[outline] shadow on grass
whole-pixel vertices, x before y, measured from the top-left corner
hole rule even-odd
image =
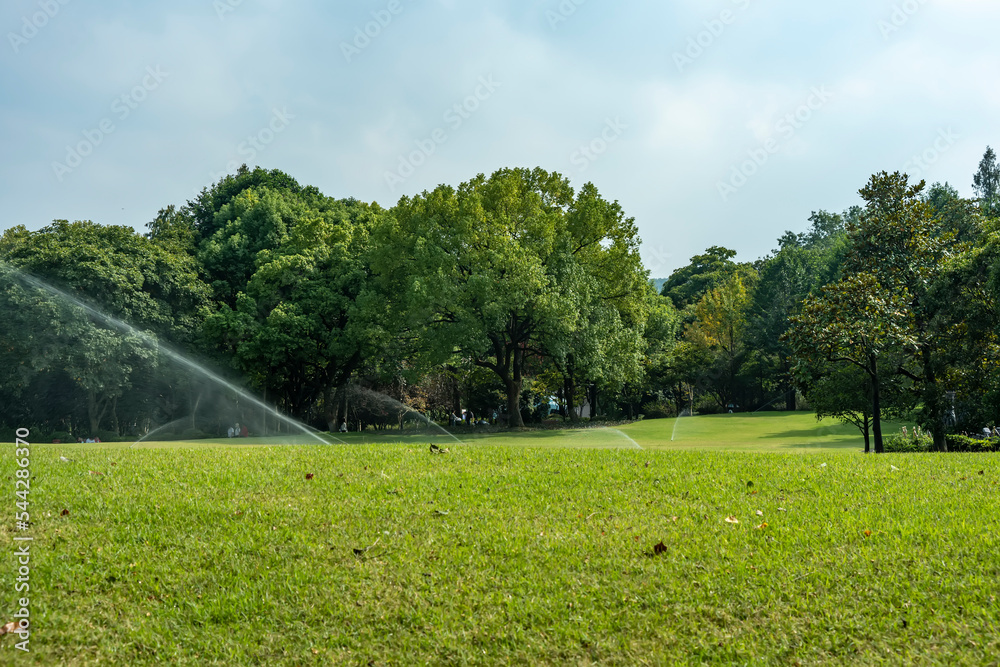
[[[760,438],[773,439],[805,438],[828,437],[862,437],[858,434],[851,431],[857,431],[851,427],[841,426],[831,426],[812,429],[799,429],[784,431],[761,435]]]

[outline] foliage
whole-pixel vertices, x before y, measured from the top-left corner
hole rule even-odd
[[[1000,452],[1000,439],[994,438],[987,439],[981,438],[976,438],[960,434],[948,434],[948,447],[949,451],[956,452],[986,453],[991,452]]]
[[[0,352],[13,370],[0,385],[0,393],[6,393],[5,404],[19,406],[28,423],[92,436],[99,430],[126,431],[143,419],[141,412],[132,410],[126,396],[135,383],[156,372],[160,362],[156,348],[159,337],[171,338],[182,343],[193,339],[197,310],[205,301],[208,291],[199,279],[193,259],[174,248],[139,236],[130,228],[101,226],[90,222],[58,221],[34,233],[18,226],[7,231],[0,240],[0,260],[6,268],[2,279],[0,335],[7,343]],[[76,298],[132,325],[145,333],[124,333],[70,302]],[[36,278],[67,293],[67,299],[37,285]],[[168,373],[160,375],[164,383],[173,379]]]
[[[720,246],[712,246],[702,254],[691,258],[690,264],[674,271],[663,286],[661,294],[671,299],[674,306],[679,310],[698,302],[706,292],[724,282],[736,269],[737,265],[732,260],[736,255],[736,251]]]
[[[886,438],[884,445],[887,453],[903,453],[926,452],[930,451],[934,448],[933,436],[929,433],[922,431],[919,426],[909,430],[904,426],[899,433],[893,434]]]
[[[506,388],[509,425],[521,426],[520,396],[531,357],[567,360],[565,373],[574,374],[571,346],[594,380],[625,381],[640,374],[642,329],[648,312],[647,279],[639,261],[636,228],[616,204],[605,202],[590,183],[576,195],[563,177],[540,170],[504,169],[487,178],[481,175],[455,189],[446,185],[413,198],[403,197],[375,236],[381,251],[372,264],[384,292],[390,294],[401,327],[418,333],[417,355],[429,366],[464,358],[495,373]]]
[[[988,146],[980,162],[979,167],[973,178],[973,187],[978,199],[979,205],[984,212],[989,215],[997,215],[1000,211],[1000,164],[998,164],[996,155],[992,148]]]

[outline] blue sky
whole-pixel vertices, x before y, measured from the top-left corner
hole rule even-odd
[[[116,0],[7,0],[0,11],[0,147],[0,197],[4,203],[0,230],[20,223],[34,230],[58,218],[143,227],[163,206],[182,203],[242,162],[282,170],[328,194],[391,205],[401,197],[510,166],[540,167],[565,174],[577,188],[589,180],[636,219],[643,241],[643,259],[654,277],[664,277],[710,245],[731,246],[742,261],[764,256],[784,230],[804,231],[811,210],[840,210],[859,202],[857,191],[876,170],[904,171],[929,181],[948,181],[966,196],[985,145],[1000,146],[1000,87],[998,83],[1000,6],[995,0],[848,0],[837,3],[737,0],[614,3],[598,0],[485,1],[399,0],[329,3],[270,0],[182,0],[158,4]]]

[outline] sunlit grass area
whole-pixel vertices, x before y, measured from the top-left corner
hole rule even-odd
[[[489,428],[485,429],[429,427],[418,431],[376,430],[310,436],[303,434],[270,437],[224,438],[188,441],[152,441],[111,443],[106,446],[116,448],[205,448],[274,445],[322,445],[325,441],[336,444],[394,443],[452,445],[456,444],[525,447],[542,447],[600,449],[655,449],[719,451],[803,452],[841,450],[845,452],[864,451],[863,437],[856,428],[833,419],[817,420],[811,412],[762,412],[753,414],[728,414],[639,421],[618,427],[583,424],[578,428],[527,429],[519,431]],[[883,422],[883,432],[896,432],[900,424]],[[95,445],[80,445],[85,449]]]
[[[992,455],[854,456],[840,452],[803,454],[526,447],[453,444],[441,455],[418,442],[322,447],[225,446],[167,449],[34,445],[31,455],[32,653],[16,657],[24,664],[443,664],[989,664],[1000,651],[996,582],[1000,576],[1000,465]],[[11,664],[16,636],[0,638],[0,661]],[[16,566],[0,567],[0,588],[12,592]],[[5,449],[0,474],[13,476],[14,452]],[[13,521],[0,528],[11,544]]]

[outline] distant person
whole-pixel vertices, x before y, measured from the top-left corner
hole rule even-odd
[[[249,435],[248,427],[244,424],[241,429],[240,435],[245,438],[250,436]]]
[[[450,426],[454,427],[455,426],[456,426],[459,420],[459,417],[454,413],[456,412],[452,411],[450,417]]]
[[[340,433],[344,433],[348,432],[348,428],[346,420],[343,420],[340,425],[339,430]]]
[[[235,435],[235,428],[231,425],[228,429],[228,438],[233,438]]]

